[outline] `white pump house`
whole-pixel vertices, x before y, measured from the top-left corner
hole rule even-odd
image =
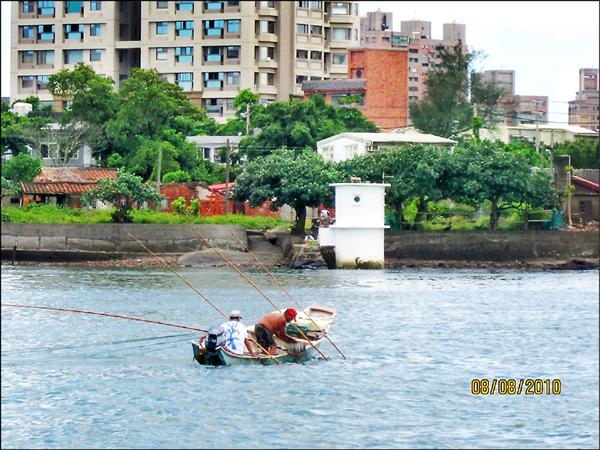
[[[384,267],[384,230],[389,227],[384,224],[385,190],[391,184],[365,183],[337,183],[331,184],[335,189],[335,209],[336,213],[335,224],[328,227],[319,227],[318,240],[321,246],[329,245],[335,247],[336,268],[365,268],[380,269]]]

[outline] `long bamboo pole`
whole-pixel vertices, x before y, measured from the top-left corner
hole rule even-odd
[[[260,266],[270,277],[286,294],[296,305],[298,308],[302,309],[302,306],[300,304],[272,273],[249,248],[249,246],[245,245],[246,250],[255,260]],[[347,359],[340,349],[337,346],[325,332],[325,336],[327,339],[340,354],[344,358],[342,359]],[[323,332],[319,326],[309,313],[307,316],[320,332]],[[244,245],[242,241],[238,238],[232,235],[240,244]]]
[[[128,230],[124,228],[125,232],[133,239],[152,255],[160,260],[166,268],[173,272],[173,273],[189,287],[202,297],[206,301],[215,309],[226,319],[230,318],[201,292],[193,286],[182,276],[176,271],[166,263],[166,261],[151,250],[132,234]],[[254,343],[264,352],[270,357],[279,365],[280,363],[276,358],[267,351],[255,340],[249,336],[253,343]]]
[[[36,309],[58,311],[62,311],[78,313],[95,315],[111,317],[157,324],[184,329],[195,331],[207,332],[207,330],[201,328],[197,328],[165,322],[124,315],[107,313],[76,309],[53,307],[47,307],[24,304],[17,304],[1,303],[1,307],[14,307]]]
[[[235,270],[268,301],[274,307],[281,312],[281,309],[250,279],[244,274],[224,255],[214,246],[200,233],[196,230],[192,229],[195,234],[196,234],[211,248],[226,262]],[[325,360],[329,360],[314,344],[295,324],[291,324],[299,333],[318,353],[322,355]]]

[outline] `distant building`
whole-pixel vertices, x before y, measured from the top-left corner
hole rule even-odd
[[[425,78],[428,72],[439,60],[439,47],[449,49],[461,42],[463,51],[467,51],[466,40],[466,28],[464,24],[452,23],[443,24],[443,39],[433,39],[431,35],[431,22],[418,20],[401,21],[401,31],[392,31],[392,13],[377,10],[361,17],[361,34],[360,43],[362,48],[394,48],[408,51],[408,89],[407,94],[409,103],[423,100],[426,91]]]
[[[552,147],[556,144],[573,141],[580,139],[592,139],[597,140],[599,135],[598,131],[583,128],[575,125],[553,124],[540,124],[537,126],[534,124],[521,124],[523,125],[512,126],[500,125],[493,129],[480,129],[480,135],[481,139],[498,140],[507,143],[514,141],[526,141],[535,143],[539,132],[540,144],[545,146]]]
[[[483,81],[491,83],[494,85],[503,89],[506,95],[515,95],[515,74],[514,70],[487,70],[483,72]]]
[[[316,93],[325,96],[326,102],[337,106],[346,104],[358,108],[367,118],[375,123],[383,130],[390,130],[400,127],[406,127],[408,122],[407,81],[406,77],[407,69],[407,51],[395,49],[362,49],[349,49],[348,80],[336,80],[307,82],[302,85],[307,99]],[[347,100],[352,100],[352,103],[343,103]]]
[[[317,142],[317,151],[325,160],[330,161],[337,162],[350,159],[356,156],[363,155],[373,152],[410,144],[431,144],[449,148],[455,145],[456,141],[433,135],[420,133],[413,130],[406,130],[402,132],[378,133],[363,133],[355,132],[341,133],[322,140]]]
[[[585,223],[591,221],[600,221],[600,188],[599,173],[598,169],[575,169],[571,178],[574,189],[571,198],[571,210],[573,221]]]
[[[599,88],[598,79],[599,69],[583,68],[579,70],[579,90],[576,94],[576,99],[569,102],[569,124],[577,125],[594,130],[598,130],[600,126],[599,111]]]
[[[226,163],[225,159],[221,159],[221,150],[227,148],[227,145],[229,145],[231,153],[237,153],[238,151],[240,141],[243,137],[239,136],[187,136],[186,141],[193,143],[197,146],[201,156],[205,159],[213,163]]]

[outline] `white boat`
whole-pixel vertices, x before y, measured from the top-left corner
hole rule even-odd
[[[277,350],[275,355],[268,355],[261,351],[256,342],[253,325],[247,328],[250,343],[257,356],[253,356],[249,353],[237,354],[230,351],[220,345],[213,351],[209,351],[206,346],[207,335],[203,335],[199,339],[191,342],[195,360],[202,365],[222,366],[256,364],[278,364],[288,362],[304,362],[313,358],[317,352],[317,348],[325,338],[334,320],[336,310],[330,307],[318,305],[312,305],[297,314],[296,320],[287,325],[287,333],[298,339],[298,343],[286,343],[274,335]]]

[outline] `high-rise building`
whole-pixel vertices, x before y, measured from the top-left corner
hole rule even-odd
[[[576,94],[575,100],[569,102],[569,124],[576,125],[593,130],[598,130],[600,126],[599,113],[599,85],[598,81],[599,69],[595,68],[583,68],[579,70],[579,90]]]
[[[461,42],[463,51],[467,50],[465,25],[455,23],[443,24],[443,39],[431,39],[431,22],[419,20],[401,21],[401,32],[392,31],[392,13],[376,11],[368,12],[366,16],[361,17],[361,47],[372,48],[395,48],[408,50],[408,101],[413,102],[422,100],[426,91],[425,76],[429,70],[437,62],[440,46],[449,49]]]
[[[130,75],[133,68],[156,69],[163,79],[178,84],[194,104],[203,105],[218,121],[234,115],[233,100],[240,90],[249,88],[265,102],[303,96],[301,84],[308,80],[346,78],[348,66],[347,50],[359,44],[359,30],[358,1],[221,1],[165,0],[157,1],[12,1],[11,32],[11,90],[13,99],[36,95],[43,102],[55,101],[47,89],[48,77],[62,69],[72,69],[78,61],[91,65],[97,73],[110,76],[115,80],[115,88]]]
[[[483,72],[483,81],[491,83],[496,86],[503,89],[506,95],[515,95],[515,74],[514,70],[487,70]]]

